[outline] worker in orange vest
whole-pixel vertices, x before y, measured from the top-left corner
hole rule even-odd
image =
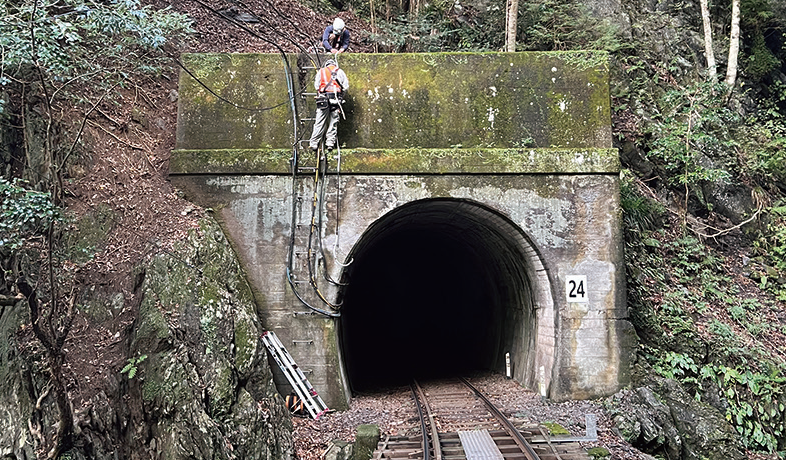
[[[316,99],[317,107],[314,125],[309,144],[312,151],[316,151],[324,134],[325,136],[325,146],[329,151],[335,148],[337,140],[337,126],[340,114],[343,114],[344,93],[350,86],[346,75],[343,70],[339,68],[336,60],[328,59],[323,67],[319,69],[315,77],[314,84],[317,94]]]

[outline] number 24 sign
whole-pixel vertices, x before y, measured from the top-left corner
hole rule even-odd
[[[568,302],[588,302],[587,289],[587,275],[568,275],[566,278],[566,297]]]

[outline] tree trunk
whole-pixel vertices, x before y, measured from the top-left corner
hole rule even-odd
[[[727,91],[727,97],[731,94],[736,82],[738,64],[740,26],[740,0],[732,0],[732,14],[730,36],[730,40],[727,72],[725,82],[728,88]]]
[[[73,321],[74,311],[72,302],[65,310],[56,308],[53,300],[49,314],[44,314],[43,307],[39,301],[35,289],[23,278],[19,278],[16,283],[20,292],[27,300],[29,308],[31,324],[34,334],[44,347],[48,356],[48,364],[52,385],[55,391],[55,399],[59,412],[59,418],[55,437],[51,442],[51,449],[47,455],[48,460],[58,458],[61,453],[70,449],[74,443],[74,420],[72,407],[69,399],[63,370],[65,359],[63,347]],[[63,319],[63,324],[59,327],[53,323],[59,319]]]
[[[423,2],[423,0],[410,0],[409,8],[409,12],[412,17],[416,17],[418,16],[421,5]]]
[[[518,0],[507,0],[506,23],[506,45],[505,50],[508,52],[515,52],[516,50],[517,17],[518,7]]]
[[[717,75],[716,68],[716,64],[714,55],[711,25],[708,0],[700,0],[701,8],[701,13],[703,24],[705,51],[707,61],[708,75],[711,81],[715,80]]]
[[[371,30],[372,34],[376,35],[377,33],[375,17],[374,0],[369,0],[370,14],[370,22]],[[378,40],[375,39],[373,47],[376,54],[378,51]]]

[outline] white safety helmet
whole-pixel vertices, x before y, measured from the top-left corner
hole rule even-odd
[[[335,18],[334,22],[333,23],[333,29],[336,34],[338,34],[342,33],[345,26],[345,25],[344,21],[340,18]]]
[[[324,67],[327,67],[332,65],[337,67],[337,63],[336,60],[330,59],[325,62]]]

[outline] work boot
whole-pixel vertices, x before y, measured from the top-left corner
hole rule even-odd
[[[309,145],[309,149],[313,152],[316,152],[318,149],[318,147],[310,146]]]

